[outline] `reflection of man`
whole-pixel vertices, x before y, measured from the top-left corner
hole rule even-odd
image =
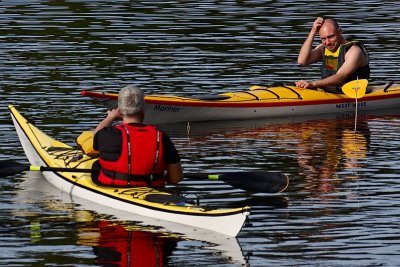
[[[337,130],[338,125],[333,121],[320,120],[303,123],[297,129],[299,141],[297,149],[297,161],[301,169],[301,173],[306,176],[307,182],[312,183],[310,186],[314,187],[319,186],[319,191],[330,191],[332,186],[330,178],[337,169],[339,164],[340,158],[338,157],[340,140],[338,139]]]
[[[311,81],[301,80],[296,82],[296,86],[302,88],[317,88],[326,87],[337,88],[349,81],[360,79],[368,79],[370,74],[368,55],[364,46],[360,43],[356,41],[349,42],[343,38],[341,29],[335,20],[318,17],[314,22],[311,30],[299,53],[298,62],[301,65],[309,65],[318,61],[322,61],[322,78],[317,80]],[[314,36],[319,33],[322,43],[313,49],[312,47]]]
[[[351,130],[343,130],[342,146],[341,147],[344,160],[344,164],[345,168],[354,168],[358,167],[358,160],[366,158],[366,154],[368,149],[367,147],[368,143],[367,144],[367,139],[364,135],[359,133],[355,133]]]
[[[172,253],[176,246],[177,241],[170,238],[162,237],[150,232],[142,231],[127,231],[123,226],[106,221],[100,221],[98,223],[100,235],[97,246],[93,247],[94,253],[97,257],[97,262],[103,266],[136,266],[140,267],[147,266],[163,266],[166,264],[166,260]]]
[[[333,190],[335,186],[334,181],[332,178],[336,173],[348,168],[354,168],[357,160],[363,158],[368,150],[369,142],[369,130],[367,121],[359,121],[358,126],[358,132],[354,136],[354,120],[343,120],[337,119],[328,121],[329,120],[314,121],[307,123],[303,123],[296,127],[299,142],[297,148],[297,161],[301,170],[300,174],[305,176],[307,191],[311,188],[315,188],[320,192],[329,192]]]

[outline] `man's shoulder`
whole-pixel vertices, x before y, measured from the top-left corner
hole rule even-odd
[[[117,128],[113,126],[107,126],[109,127],[105,127],[100,130],[95,134],[98,135],[102,135],[100,136],[109,135],[120,135],[121,133],[120,129]]]
[[[94,136],[93,142],[93,146],[96,150],[100,150],[112,144],[118,144],[121,142],[122,138],[122,134],[120,130],[112,126],[108,126],[110,127],[105,127],[96,132]]]
[[[351,45],[346,52],[345,56],[348,57],[363,57],[364,55],[363,51],[361,47],[355,44],[353,45]]]

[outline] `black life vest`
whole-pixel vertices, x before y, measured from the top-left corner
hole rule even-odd
[[[322,60],[321,76],[324,78],[331,76],[337,73],[338,69],[342,66],[345,60],[345,54],[351,46],[356,45],[360,47],[362,51],[366,58],[366,65],[358,68],[355,72],[344,81],[344,83],[358,79],[369,79],[370,75],[369,60],[368,53],[364,45],[358,41],[352,41],[342,45],[334,52],[332,52],[325,48],[324,53]]]

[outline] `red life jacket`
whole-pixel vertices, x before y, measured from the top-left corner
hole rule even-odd
[[[162,132],[150,125],[140,126],[134,126],[127,124],[122,124],[114,126],[122,132],[122,148],[120,156],[117,161],[108,161],[101,158],[99,160],[101,167],[98,180],[101,184],[112,186],[140,186],[161,187],[165,186],[165,180],[163,177],[163,173],[166,168],[163,158]]]

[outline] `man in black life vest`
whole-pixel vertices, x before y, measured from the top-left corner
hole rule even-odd
[[[144,95],[143,91],[133,86],[127,86],[122,89],[118,96],[118,108],[108,111],[107,117],[96,127],[94,136],[93,147],[99,151],[99,160],[97,164],[100,169],[98,176],[93,175],[93,181],[99,185],[119,187],[143,186],[156,187],[164,187],[166,182],[174,184],[180,182],[183,178],[182,169],[179,155],[174,145],[168,136],[163,132],[150,125],[143,124],[144,116]],[[122,119],[122,123],[112,126],[113,122]]]
[[[364,46],[359,42],[355,41],[349,42],[343,38],[341,29],[335,20],[331,19],[325,19],[318,17],[314,22],[311,31],[302,46],[298,58],[299,65],[308,65],[318,61],[322,61],[322,67],[321,69],[322,75],[321,79],[312,81],[300,80],[295,83],[297,87],[304,88],[335,88],[340,90],[340,87],[347,82],[358,79],[368,79],[370,74],[368,54]],[[314,38],[317,33],[319,33],[322,43],[317,46],[313,49],[312,46]]]

